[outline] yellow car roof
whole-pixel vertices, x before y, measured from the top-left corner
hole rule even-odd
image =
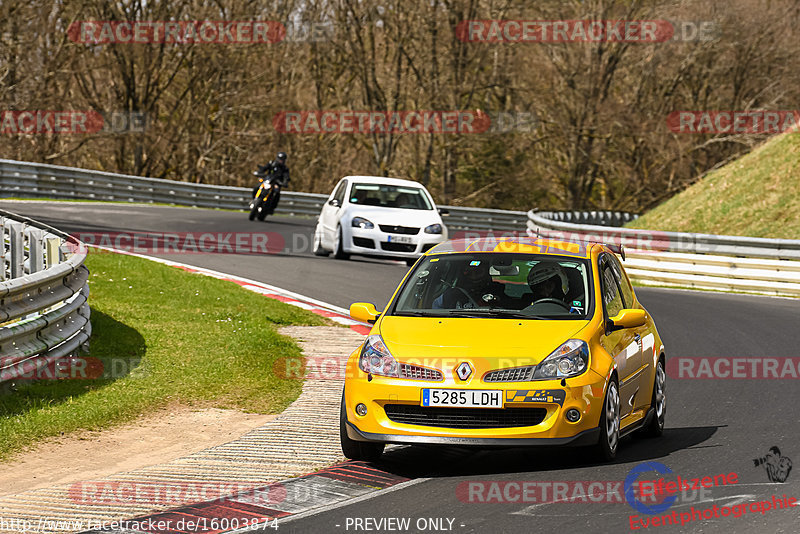
[[[475,239],[459,239],[449,240],[439,244],[425,253],[427,255],[483,252],[484,253],[528,253],[556,255],[566,255],[584,258],[590,258],[592,247],[598,243],[591,242],[573,242],[531,237],[483,237]]]

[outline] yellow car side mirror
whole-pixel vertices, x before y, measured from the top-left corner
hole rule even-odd
[[[611,325],[610,331],[613,331],[628,328],[633,328],[641,326],[646,323],[646,315],[644,310],[640,309],[622,309],[616,316],[608,318]]]
[[[380,314],[375,308],[374,304],[368,303],[353,303],[350,307],[350,316],[355,320],[372,324],[375,323]]]

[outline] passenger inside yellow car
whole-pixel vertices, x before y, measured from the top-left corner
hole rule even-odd
[[[433,301],[432,308],[437,309],[447,309],[476,308],[484,306],[502,306],[505,299],[504,284],[493,281],[489,271],[489,262],[472,261],[463,265],[455,286],[448,289]]]

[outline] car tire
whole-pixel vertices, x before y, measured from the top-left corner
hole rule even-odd
[[[598,460],[605,462],[613,460],[616,456],[620,438],[620,409],[619,405],[620,401],[618,383],[615,374],[611,379],[607,388],[599,423],[599,435],[597,444],[595,446],[595,454]]]
[[[340,225],[337,230],[336,238],[334,242],[334,258],[342,260],[348,260],[351,256],[344,251],[343,246],[343,233]]]
[[[379,460],[385,448],[385,444],[381,443],[361,442],[350,439],[347,433],[347,429],[346,414],[344,402],[344,395],[343,393],[340,411],[340,437],[341,449],[345,457],[351,460],[375,462]]]
[[[653,392],[651,404],[651,408],[654,410],[654,414],[649,424],[641,430],[641,435],[645,437],[658,437],[662,435],[665,423],[666,401],[665,391],[666,377],[663,360],[659,359],[656,368],[654,379]]]
[[[313,248],[312,253],[316,256],[326,257],[330,255],[330,251],[327,250],[322,247],[322,234],[315,229],[314,239],[313,244]]]

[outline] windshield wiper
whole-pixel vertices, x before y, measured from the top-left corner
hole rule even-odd
[[[418,311],[400,311],[402,312],[397,312],[392,315],[396,316],[400,316],[421,317],[445,317],[446,315],[442,313],[429,313]]]
[[[546,319],[545,317],[530,315],[515,311],[503,309],[469,308],[461,308],[459,309],[447,310],[450,315],[459,315],[479,317],[494,317],[505,318],[528,319]]]

